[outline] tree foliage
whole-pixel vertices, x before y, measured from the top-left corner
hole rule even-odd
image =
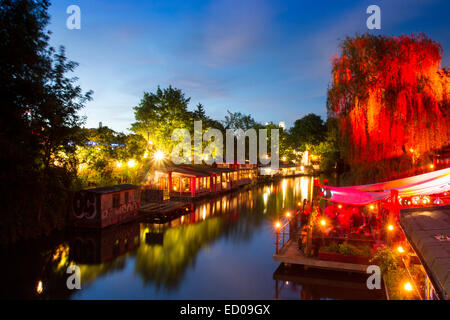
[[[352,166],[362,166],[368,172],[368,167],[383,164],[395,171],[399,170],[398,165],[402,158],[410,159],[410,167],[418,163],[416,160],[427,155],[430,151],[439,149],[450,142],[450,117],[449,110],[450,77],[447,69],[440,69],[442,50],[440,45],[422,34],[396,37],[376,36],[366,34],[344,40],[341,45],[341,54],[333,59],[332,84],[328,92],[327,108],[330,116],[337,119],[340,133],[340,147],[345,160]]]

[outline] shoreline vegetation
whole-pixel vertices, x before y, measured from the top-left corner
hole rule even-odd
[[[82,128],[85,120],[77,114],[94,96],[92,91],[83,92],[73,75],[78,64],[67,59],[64,46],[57,50],[49,46],[49,1],[11,0],[0,8],[0,43],[1,51],[0,88],[3,105],[1,109],[0,138],[2,169],[2,194],[4,206],[0,223],[0,244],[48,234],[53,230],[60,230],[66,226],[73,192],[85,188],[124,183],[140,184],[151,169],[155,166],[154,155],[158,153],[170,154],[174,142],[169,139],[174,129],[185,128],[193,132],[194,121],[201,120],[205,131],[209,128],[218,129],[224,133],[226,129],[280,129],[280,158],[284,163],[298,161],[305,151],[316,156],[323,171],[328,174],[339,174],[341,185],[374,182],[423,172],[427,167],[434,152],[450,142],[449,68],[439,68],[442,52],[441,46],[424,35],[392,37],[357,35],[342,42],[339,55],[333,60],[332,79],[327,95],[328,120],[324,121],[320,116],[311,113],[295,121],[290,129],[272,122],[259,123],[252,116],[239,112],[231,112],[222,120],[210,118],[201,102],[192,108],[190,99],[182,90],[171,86],[144,93],[139,105],[134,107],[135,122],[130,124],[131,134],[118,133],[108,127]],[[383,70],[387,62],[394,71],[384,77]],[[405,51],[411,53],[408,60],[398,53]],[[375,85],[370,79],[379,79]]]

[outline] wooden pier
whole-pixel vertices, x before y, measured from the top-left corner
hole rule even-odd
[[[191,204],[187,202],[170,200],[159,203],[149,203],[144,205],[139,209],[139,213],[142,218],[149,218],[152,220],[164,220],[168,219],[174,215],[178,214],[184,211],[186,212],[190,211]]]
[[[320,260],[315,258],[306,257],[303,253],[298,247],[297,243],[291,239],[286,242],[282,248],[280,248],[279,252],[273,255],[273,261],[287,264],[302,265],[306,268],[312,268],[333,270],[350,272],[361,273],[366,273],[368,265],[348,263],[341,262]]]

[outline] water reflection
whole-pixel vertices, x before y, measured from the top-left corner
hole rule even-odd
[[[196,203],[192,212],[165,223],[156,223],[149,221],[129,223],[100,230],[71,230],[46,239],[21,244],[1,251],[1,273],[9,276],[1,292],[1,298],[56,298],[60,299],[75,298],[138,298],[147,299],[190,298],[194,299],[217,298],[230,298],[269,299],[276,298],[277,293],[273,286],[273,272],[279,265],[271,261],[274,248],[272,224],[287,210],[292,210],[303,198],[311,199],[312,179],[307,177],[285,179],[271,184],[259,186]],[[66,288],[66,270],[69,265],[80,266],[82,287],[80,291],[71,291]]]
[[[384,287],[380,290],[368,290],[366,284],[367,276],[364,274],[350,274],[339,272],[314,269],[306,269],[301,266],[291,265],[293,266],[287,267],[281,264],[272,276],[275,282],[275,299],[282,299],[322,300],[331,299],[337,299],[342,300],[346,299],[379,300],[385,299],[384,292]]]

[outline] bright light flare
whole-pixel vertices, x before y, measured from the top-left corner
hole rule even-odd
[[[39,281],[36,288],[36,292],[39,294],[41,294],[43,291],[43,285],[42,281]]]
[[[132,168],[136,166],[136,161],[132,159],[130,160],[129,160],[127,164],[129,168]]]
[[[320,222],[320,223],[322,226],[326,226],[326,224],[327,224],[325,219],[321,219]]]
[[[397,251],[400,253],[404,253],[405,251],[402,246],[398,246]]]
[[[281,227],[281,224],[278,220],[275,224],[275,228],[278,229]]]
[[[406,282],[404,285],[404,289],[405,291],[409,291],[409,292],[413,290],[413,288],[410,282]]]
[[[158,152],[155,152],[154,157],[153,157],[155,161],[160,161],[164,160],[165,156],[164,152],[160,151],[156,151]]]
[[[388,229],[389,231],[393,231],[394,229],[394,227],[391,223],[389,226],[388,224]]]

